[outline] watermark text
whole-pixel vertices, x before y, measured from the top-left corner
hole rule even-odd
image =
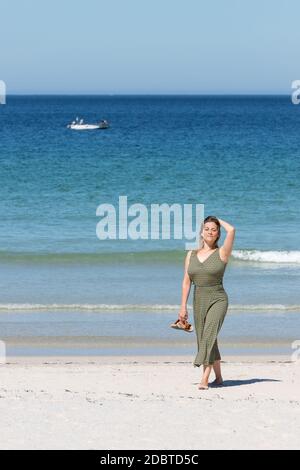
[[[106,203],[100,204],[97,208],[96,213],[101,219],[98,223],[96,229],[96,234],[99,240],[125,240],[129,239],[134,240],[160,240],[168,240],[172,239],[185,241],[185,250],[193,249],[199,245],[199,228],[204,218],[204,204],[188,204],[179,204],[175,203],[171,205],[164,203],[159,204],[155,203],[150,205],[150,209],[145,204],[135,203],[128,206],[127,195],[119,196],[119,204],[117,208],[112,204]]]
[[[292,83],[292,88],[294,91],[292,92],[291,99],[293,104],[298,105],[300,102],[300,80],[294,80]]]
[[[2,80],[0,80],[0,105],[5,105],[6,103],[6,85],[4,81]]]

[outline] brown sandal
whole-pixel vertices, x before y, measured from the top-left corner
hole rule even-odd
[[[170,325],[171,327],[175,329],[179,329],[188,332],[192,332],[193,330],[193,326],[189,323],[187,321],[183,322],[179,319],[177,319],[174,323]]]

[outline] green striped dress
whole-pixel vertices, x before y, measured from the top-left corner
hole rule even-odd
[[[220,330],[227,312],[228,304],[228,297],[226,292],[223,287],[223,276],[225,271],[226,265],[221,259],[219,253],[219,247],[203,262],[199,261],[196,250],[192,251],[188,268],[188,274],[194,286],[193,303],[194,322],[197,339],[198,351],[194,362],[194,366],[213,364],[217,360],[221,359],[217,341],[217,336]]]

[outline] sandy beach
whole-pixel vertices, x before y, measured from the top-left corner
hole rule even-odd
[[[0,449],[162,449],[296,449],[300,447],[300,362],[291,362],[289,357],[224,357],[223,364],[224,387],[201,391],[197,389],[200,370],[192,366],[192,356],[155,356],[99,357],[10,357],[5,364],[0,365],[1,382],[0,386],[1,440]]]

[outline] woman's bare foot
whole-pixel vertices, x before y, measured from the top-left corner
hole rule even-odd
[[[217,378],[209,385],[214,386],[221,386],[223,385],[223,381],[222,377],[219,377]]]
[[[208,388],[208,384],[206,384],[200,383],[198,387],[199,390],[208,390],[209,386]]]

